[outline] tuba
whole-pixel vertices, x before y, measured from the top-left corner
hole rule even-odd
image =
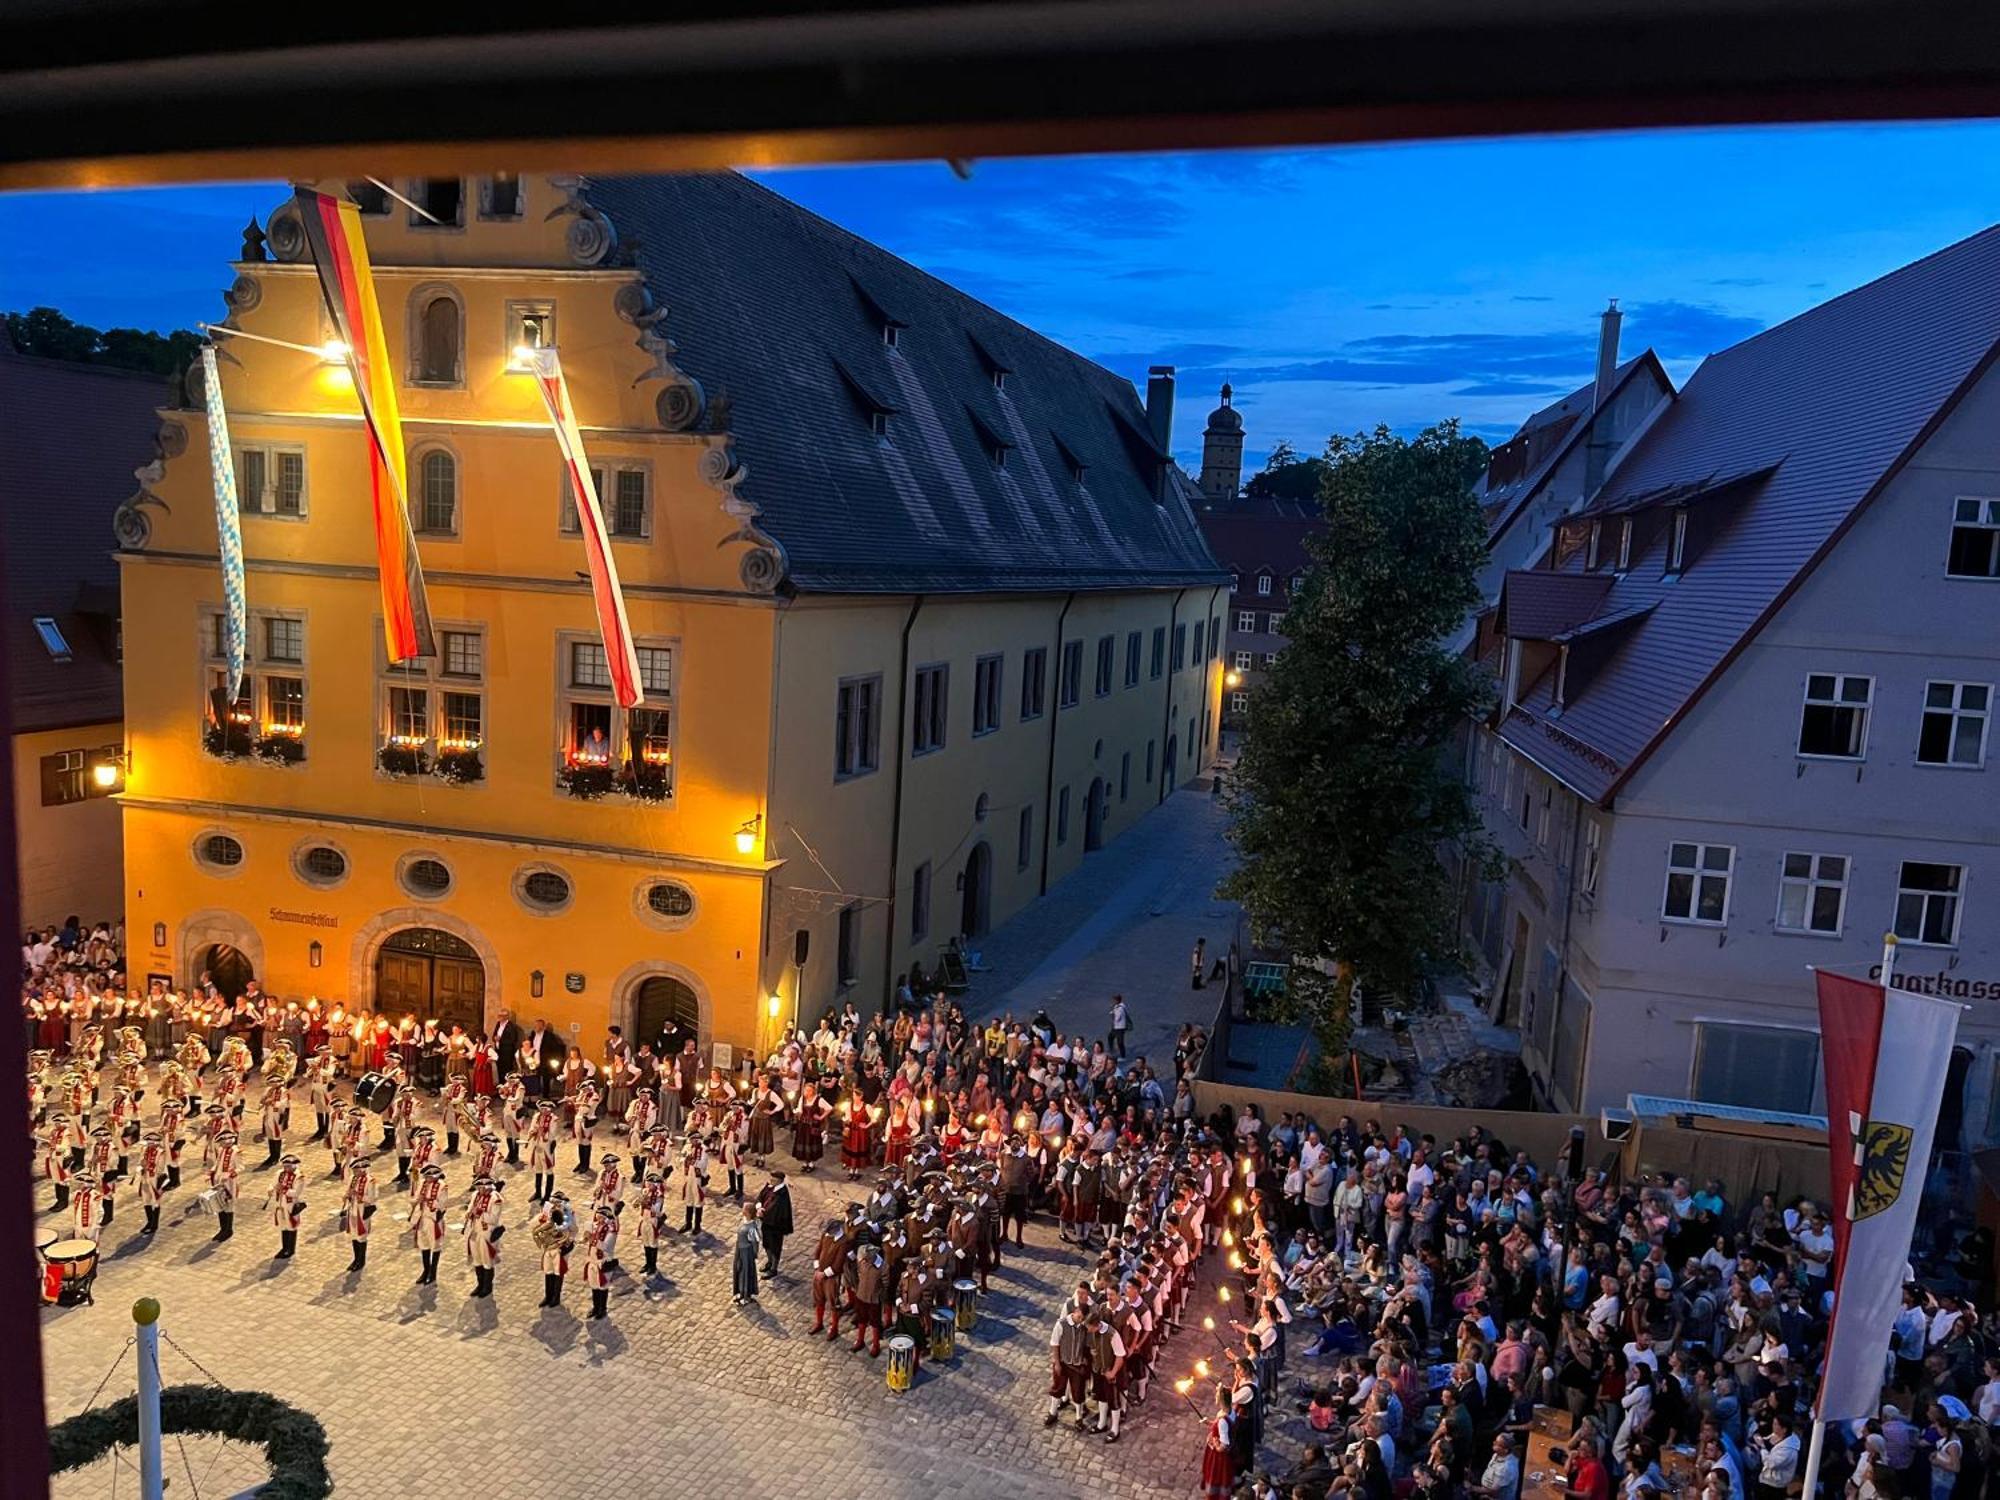
[[[531,1237],[538,1249],[545,1251],[554,1249],[564,1244],[567,1237],[565,1224],[560,1220],[553,1218],[543,1218],[537,1220],[531,1232]]]

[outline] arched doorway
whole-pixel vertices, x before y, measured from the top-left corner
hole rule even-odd
[[[202,974],[206,973],[222,995],[232,1001],[241,995],[254,975],[253,963],[241,950],[227,943],[215,943],[201,950],[196,963],[195,981],[199,983]]]
[[[459,1024],[472,1034],[484,1027],[484,967],[476,951],[459,937],[436,928],[412,927],[396,931],[384,941],[376,957],[374,979],[375,1008],[385,1015],[410,1014],[422,1019],[437,1019],[442,1025]]]
[[[974,847],[968,856],[963,875],[963,893],[960,933],[967,937],[984,936],[989,925],[991,878],[991,847],[983,841]]]
[[[1093,780],[1087,795],[1085,810],[1084,845],[1085,853],[1102,849],[1107,799],[1107,786],[1102,777]]]
[[[691,987],[672,976],[655,974],[641,982],[634,997],[632,1033],[627,1039],[633,1047],[650,1041],[661,1056],[680,1052],[689,1040],[700,1042],[700,1007],[698,998]]]

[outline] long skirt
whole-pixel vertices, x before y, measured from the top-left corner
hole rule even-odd
[[[873,1134],[869,1123],[864,1116],[848,1123],[844,1129],[842,1141],[842,1165],[851,1170],[864,1170],[873,1164]]]
[[[802,1117],[794,1123],[792,1135],[792,1154],[800,1163],[817,1163],[824,1155],[823,1125],[820,1121]]]
[[[751,1114],[749,1124],[749,1139],[748,1148],[752,1155],[762,1157],[772,1155],[775,1149],[775,1133],[772,1114],[760,1109]]]

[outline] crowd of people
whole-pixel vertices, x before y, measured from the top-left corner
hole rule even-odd
[[[1115,996],[1102,1038],[1062,1035],[1046,1013],[973,1022],[940,993],[865,1019],[848,1005],[730,1071],[702,1066],[695,1038],[672,1027],[635,1045],[613,1026],[593,1056],[503,1012],[489,1034],[259,994],[122,992],[104,933],[31,934],[23,959],[31,1109],[53,1213],[77,1236],[100,1237],[129,1188],[151,1233],[198,1145],[201,1206],[230,1239],[249,1147],[272,1174],[262,1201],[284,1257],[295,1250],[312,1146],[325,1149],[358,1276],[365,1272],[377,1200],[403,1194],[420,1282],[435,1283],[454,1206],[476,1297],[491,1296],[513,1194],[551,1307],[576,1268],[603,1318],[623,1236],[638,1240],[647,1277],[676,1233],[698,1242],[711,1197],[731,1207],[735,1301],[753,1302],[793,1228],[788,1172],[842,1174],[853,1195],[818,1227],[810,1268],[814,1334],[874,1358],[906,1338],[911,1374],[1043,1212],[1079,1254],[1079,1274],[1050,1333],[1046,1420],[1116,1443],[1124,1416],[1162,1385],[1202,1421],[1201,1487],[1206,1496],[1288,1500],[1611,1500],[1782,1500],[1799,1492],[1808,1412],[1831,1305],[1832,1231],[1819,1204],[1735,1201],[1721,1182],[1612,1181],[1589,1163],[1580,1131],[1556,1160],[1537,1162],[1477,1126],[1446,1142],[1350,1114],[1265,1120],[1254,1106],[1202,1116],[1191,1086],[1206,1038],[1184,1027],[1163,1073],[1124,1052],[1132,1011]],[[1858,1500],[1982,1500],[2000,1398],[2000,1326],[1981,1311],[1992,1247],[1976,1240],[1906,1293],[1876,1418],[1830,1432],[1822,1485]],[[1221,1281],[1196,1294],[1205,1261]]]

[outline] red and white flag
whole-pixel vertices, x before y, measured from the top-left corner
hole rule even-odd
[[[607,530],[556,348],[546,347],[527,351],[533,372],[563,455],[586,550],[593,598],[616,701],[621,707],[632,708],[644,702],[638,663],[615,563],[609,550]]]
[[[1835,1299],[1816,1417],[1823,1422],[1869,1417],[1878,1410],[1892,1328],[1897,1312],[1961,1007],[1923,995],[1822,971],[1816,977],[1825,1066],[1833,1212]]]

